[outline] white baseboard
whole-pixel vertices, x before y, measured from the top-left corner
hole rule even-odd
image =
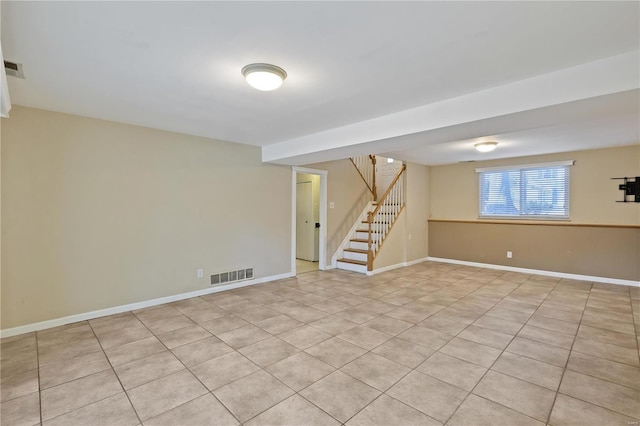
[[[282,274],[258,278],[225,285],[155,299],[88,312],[25,325],[2,330],[0,330],[0,338],[10,337],[31,332],[52,328],[72,323],[144,308],[168,303],[186,299],[243,287],[245,287],[295,276],[295,272],[291,272]]]
[[[400,263],[372,270],[373,271],[367,271],[367,275],[372,276],[384,272],[404,267],[410,266],[427,261],[430,258],[427,257],[423,258],[410,261]]]
[[[525,268],[513,267],[502,265],[489,264],[451,259],[431,257],[428,257],[427,260],[437,262],[447,263],[491,269],[502,270],[521,273],[557,277],[577,280],[597,282],[609,284],[623,285],[627,286],[640,287],[640,281],[627,280],[604,277],[591,276],[574,274],[551,271],[539,270]]]

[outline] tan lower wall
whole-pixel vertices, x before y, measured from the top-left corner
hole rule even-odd
[[[514,224],[444,221],[429,221],[429,256],[483,263],[583,275],[640,281],[640,227],[611,227],[563,224],[552,225],[546,224]],[[506,251],[512,251],[513,259],[507,259]]]

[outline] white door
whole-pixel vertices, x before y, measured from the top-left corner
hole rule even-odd
[[[311,182],[297,182],[296,203],[296,258],[310,261],[314,261],[314,239],[315,223],[313,219],[313,194]]]

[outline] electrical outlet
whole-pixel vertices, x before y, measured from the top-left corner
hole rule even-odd
[[[512,258],[513,256],[512,252],[511,251],[507,251],[507,255],[506,253],[507,258]]]
[[[412,234],[408,234],[408,240],[412,240]]]
[[[331,209],[335,208],[335,203],[333,202],[329,202],[329,208]]]
[[[197,272],[197,278],[203,278],[204,276],[204,269],[200,268],[201,269],[197,269],[196,274]]]

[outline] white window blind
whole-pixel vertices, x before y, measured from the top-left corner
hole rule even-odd
[[[574,161],[500,168],[476,169],[479,175],[479,183],[480,217],[507,218],[569,219],[569,197],[570,166]]]

